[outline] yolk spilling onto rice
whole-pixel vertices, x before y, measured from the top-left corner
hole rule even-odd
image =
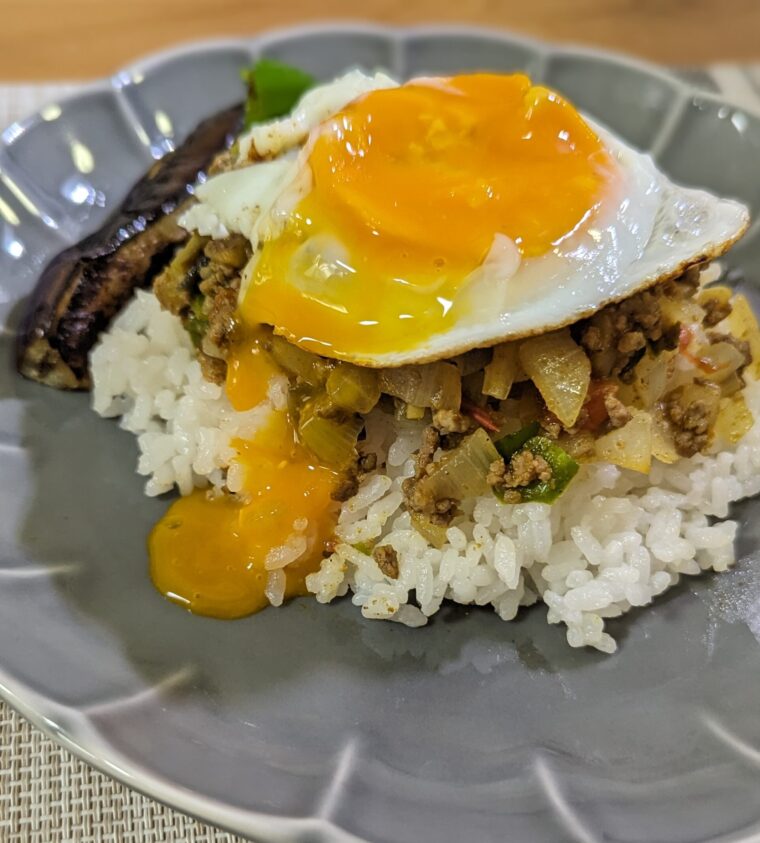
[[[326,542],[331,538],[338,507],[331,497],[337,483],[337,474],[316,464],[310,454],[296,442],[293,429],[285,412],[273,412],[266,426],[250,441],[236,440],[233,445],[237,451],[236,461],[245,470],[242,494],[211,497],[201,489],[174,502],[149,537],[152,581],[161,593],[195,613],[221,618],[236,618],[256,612],[270,604],[265,591],[269,574],[267,559],[273,548],[281,547],[295,535],[304,537],[307,547],[300,557],[283,569],[285,574],[285,599],[306,593],[304,577],[319,568]],[[253,353],[236,368],[231,367],[227,390],[236,409],[249,409],[258,403],[268,379],[250,376],[263,373],[267,364]]]
[[[235,409],[245,411],[264,401],[273,365],[259,347],[255,325],[270,324],[303,347],[337,357],[357,349],[382,353],[413,347],[449,327],[457,315],[457,296],[491,251],[497,234],[509,239],[520,259],[543,255],[592,216],[615,177],[612,160],[593,131],[567,101],[523,76],[480,75],[424,79],[393,89],[375,91],[353,102],[314,131],[305,152],[311,183],[279,234],[263,244],[241,310],[243,329],[228,365],[227,395]],[[271,590],[272,550],[287,544],[297,531],[307,543],[303,554],[285,568],[284,597],[305,593],[304,576],[317,569],[333,530],[337,507],[331,497],[339,479],[333,471],[318,465],[297,440],[286,413],[274,412],[268,425],[251,441],[233,443],[245,478],[241,494],[212,497],[200,490],[174,503],[149,536],[152,578],[161,593],[199,614],[232,618],[266,607]]]
[[[452,326],[469,277],[482,264],[499,234],[510,239],[521,258],[540,257],[590,219],[617,180],[614,162],[596,134],[573,107],[553,91],[532,84],[526,75],[475,74],[444,79],[421,79],[397,88],[373,91],[353,102],[314,131],[307,147],[312,186],[296,207],[282,233],[264,244],[241,308],[248,324],[269,323],[304,348],[335,357],[356,353],[384,353],[412,347]]]

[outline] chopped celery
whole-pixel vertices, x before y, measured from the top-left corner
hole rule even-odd
[[[200,348],[204,336],[208,328],[209,322],[203,311],[204,295],[198,294],[191,299],[190,312],[185,327],[195,347]]]
[[[380,397],[377,371],[345,363],[339,363],[329,374],[326,384],[327,393],[335,404],[351,412],[366,413],[370,412],[377,403]]]
[[[495,442],[496,447],[501,456],[507,459],[511,457],[515,452],[523,447],[528,440],[534,437],[538,434],[539,428],[538,422],[534,421],[514,433],[507,435]]]
[[[298,427],[300,441],[323,463],[335,469],[344,469],[350,466],[356,458],[356,442],[364,422],[357,417],[341,420],[321,417],[315,413],[302,413]]]
[[[261,59],[251,67],[242,71],[241,76],[247,86],[248,94],[245,106],[244,128],[248,129],[251,125],[287,114],[299,100],[304,93],[315,84],[315,78],[299,69],[271,59]]]
[[[305,383],[316,387],[324,385],[332,365],[318,356],[306,351],[291,343],[282,337],[276,335],[271,337],[271,344],[270,353],[278,365],[288,374],[296,377]]]

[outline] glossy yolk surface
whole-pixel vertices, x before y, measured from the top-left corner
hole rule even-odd
[[[285,598],[305,593],[304,576],[318,569],[326,542],[332,535],[337,507],[330,497],[337,480],[335,472],[313,464],[313,459],[296,441],[286,413],[274,412],[267,426],[251,441],[236,441],[237,460],[245,470],[244,503],[229,495],[211,498],[201,489],[176,501],[152,531],[149,540],[152,580],[161,593],[195,613],[221,618],[237,618],[257,611],[268,605],[266,558],[271,549],[282,545],[294,534],[294,522],[308,523],[302,532],[308,546],[303,555],[284,569],[286,577]]]
[[[261,342],[263,334],[260,328],[254,327],[240,330],[234,342],[227,360],[227,373],[225,390],[234,409],[241,412],[251,409],[261,403],[266,397],[271,376],[282,373],[272,359],[263,350]]]
[[[311,136],[308,161],[313,184],[280,235],[264,244],[241,307],[249,324],[268,322],[307,349],[338,357],[356,352],[380,353],[413,347],[454,324],[461,315],[469,275],[482,264],[498,234],[510,238],[523,259],[543,255],[592,216],[616,181],[615,164],[597,136],[570,104],[548,89],[531,85],[527,76],[480,74],[442,79],[421,79],[400,87],[370,92],[321,125]]]

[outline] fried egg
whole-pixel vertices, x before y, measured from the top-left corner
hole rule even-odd
[[[251,240],[255,254],[244,275],[238,308],[245,323],[273,325],[275,331],[308,351],[366,366],[383,367],[430,361],[561,327],[726,251],[748,227],[748,210],[739,203],[671,183],[648,156],[634,150],[552,90],[533,84],[526,75],[477,74],[442,78],[418,78],[400,86],[384,74],[368,76],[356,71],[307,93],[289,117],[256,127],[239,139],[239,168],[212,178],[195,189],[199,202],[180,220],[185,227],[216,238],[237,231]]]

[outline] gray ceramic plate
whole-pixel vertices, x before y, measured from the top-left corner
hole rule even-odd
[[[347,603],[327,608],[305,600],[234,623],[189,616],[155,594],[146,572],[145,537],[166,503],[145,498],[134,472],[135,448],[131,437],[89,411],[85,395],[61,394],[21,381],[14,373],[11,356],[14,325],[39,272],[51,255],[97,226],[154,158],[180,141],[200,118],[240,98],[239,69],[255,55],[276,56],[327,78],[351,65],[383,66],[400,75],[473,69],[525,70],[555,86],[635,145],[652,151],[663,169],[677,180],[741,198],[760,211],[760,121],[708,95],[698,94],[652,67],[588,51],[555,48],[484,32],[424,29],[333,28],[287,32],[254,40],[199,45],[143,62],[4,131],[0,152],[0,344],[0,690],[23,714],[98,768],[185,811],[264,841],[559,841],[757,841],[760,824],[760,570],[746,557],[732,574],[684,584],[666,599],[613,626],[623,647],[614,658],[567,649],[561,628],[547,626],[540,608],[507,625],[488,611],[451,611],[421,631],[366,621]],[[760,272],[760,245],[756,227],[729,261],[752,278]],[[758,547],[760,505],[739,506],[742,556]]]

